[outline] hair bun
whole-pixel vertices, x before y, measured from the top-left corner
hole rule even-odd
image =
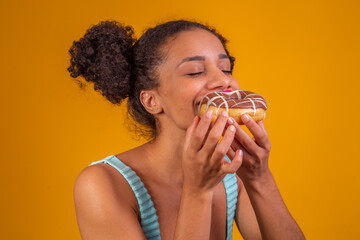
[[[74,41],[72,46],[69,51],[71,58],[68,70],[73,78],[81,76],[88,82],[94,82],[94,89],[101,92],[108,100],[115,104],[119,103],[129,95],[132,57],[132,47],[136,40],[134,36],[134,32],[132,26],[127,26],[115,21],[103,21],[98,24],[91,27],[79,41]]]

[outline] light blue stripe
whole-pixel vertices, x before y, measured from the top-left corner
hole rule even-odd
[[[147,191],[142,181],[131,168],[122,163],[118,158],[113,155],[111,155],[99,161],[94,162],[89,165],[101,163],[109,164],[121,173],[127,181],[132,189],[137,199],[139,207],[141,220],[141,224],[143,231],[145,235],[148,240],[161,240],[158,220],[158,216],[156,214],[156,210],[150,196]],[[226,240],[232,240],[232,231],[235,212],[237,200],[238,190],[236,174],[227,174],[223,180],[224,185],[226,194],[227,202]],[[226,156],[224,158],[230,162],[230,159]]]
[[[223,180],[224,185],[227,199],[227,235],[226,240],[232,240],[232,233],[234,217],[236,209],[237,198],[238,194],[238,188],[236,174],[227,174]],[[231,162],[229,158],[225,155],[225,159],[229,162]]]
[[[144,233],[147,239],[157,240],[161,240],[158,219],[153,203],[144,185],[141,180],[131,168],[122,163],[119,159],[113,155],[108,157],[107,157],[102,160],[91,163],[90,165],[101,163],[105,163],[110,165],[120,172],[127,181],[132,189],[136,197],[139,206],[141,221],[141,225]]]

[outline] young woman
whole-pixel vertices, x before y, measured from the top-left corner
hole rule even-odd
[[[304,239],[302,232],[286,208],[268,166],[270,143],[263,121],[255,123],[247,114],[241,118],[254,137],[253,139],[225,113],[220,116],[215,123],[211,123],[212,111],[200,115],[198,105],[203,96],[209,92],[229,90],[239,90],[238,82],[233,78],[232,73],[235,59],[227,51],[225,39],[213,29],[198,23],[183,20],[168,22],[149,29],[137,40],[133,37],[133,28],[113,21],[102,22],[88,30],[83,37],[70,48],[71,64],[68,70],[72,77],[82,76],[86,80],[94,83],[95,89],[100,91],[112,103],[117,104],[127,97],[129,114],[148,131],[142,132],[152,138],[149,142],[134,149],[94,162],[80,173],[75,183],[74,196],[78,223],[82,239],[231,239],[233,219],[245,239]]]

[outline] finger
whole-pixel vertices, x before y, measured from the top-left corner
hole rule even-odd
[[[226,154],[230,159],[234,158],[236,151],[236,149],[235,151],[231,145],[230,148],[229,148],[227,153]]]
[[[226,129],[233,124],[233,119],[230,117],[229,117],[226,123],[226,126],[222,134],[222,136],[224,136]]]
[[[184,149],[187,149],[190,143],[191,138],[199,122],[199,117],[197,116],[196,115],[192,123],[188,129],[187,128],[186,134],[184,146]]]
[[[212,164],[216,164],[218,163],[223,159],[230,148],[231,145],[234,139],[235,133],[235,128],[234,126],[230,126],[226,131],[224,136],[221,141],[217,146],[211,158],[211,162]],[[204,148],[205,150],[205,145]]]
[[[262,128],[267,136],[268,136],[268,134],[264,124],[263,120],[259,120],[261,121],[258,121],[258,125]]]
[[[189,144],[189,147],[191,147],[197,151],[202,147],[205,137],[209,129],[211,122],[212,117],[213,115],[213,111],[209,110],[201,117],[201,118],[197,126],[192,135],[192,137]]]
[[[211,155],[213,152],[221,137],[226,125],[228,117],[228,113],[225,111],[223,111],[217,119],[214,125],[210,131],[204,144],[203,149],[203,150]],[[232,133],[236,132],[235,131],[234,127]],[[226,133],[225,132],[224,139],[226,135]]]
[[[265,145],[265,149],[269,151],[270,151],[271,147],[271,142],[270,142],[268,134],[264,124],[263,120],[262,120],[258,122],[258,125],[263,129],[268,140]]]
[[[237,141],[239,140],[234,139],[234,140],[231,144],[231,148],[234,152],[235,154],[236,150],[240,149],[246,152],[248,151]]]
[[[243,155],[243,159],[242,166],[246,166],[244,167],[251,166],[253,164],[254,164],[255,161],[252,155],[235,139],[231,145],[232,153],[233,151],[234,155],[237,150],[242,150]],[[231,151],[228,152],[228,153],[230,152],[231,155]],[[229,154],[228,156],[230,157]]]
[[[242,164],[243,160],[243,152],[242,150],[238,150],[235,152],[235,156],[232,158],[231,163],[229,163],[227,162],[222,164],[221,170],[222,172],[227,174],[229,173],[233,173],[237,172],[237,171]]]
[[[235,127],[236,131],[235,135],[236,143],[235,140],[233,145],[238,148],[243,147],[246,151],[250,153],[255,152],[259,150],[259,147],[252,139],[240,126],[237,122],[234,122],[233,126]]]
[[[266,133],[263,128],[254,121],[248,114],[245,114],[241,116],[241,119],[246,126],[250,131],[254,137],[256,141],[257,144],[261,147],[265,148],[269,140]]]

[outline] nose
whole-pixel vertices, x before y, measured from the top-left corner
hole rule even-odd
[[[216,69],[214,70],[213,70],[209,77],[209,80],[207,84],[208,89],[215,90],[213,89],[226,90],[231,88],[231,81],[229,76],[221,70],[220,69]]]

